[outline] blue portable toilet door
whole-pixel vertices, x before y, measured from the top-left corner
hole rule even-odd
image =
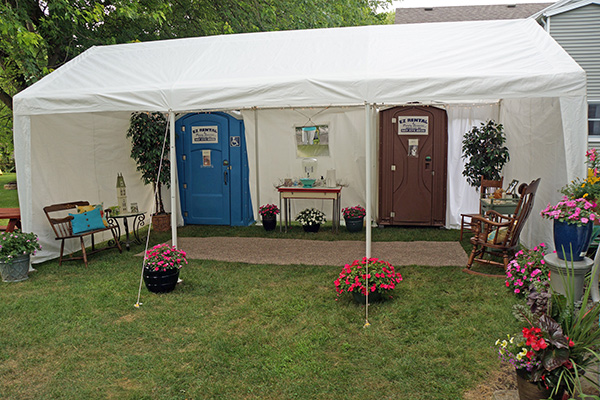
[[[182,196],[182,208],[185,224],[214,225],[230,225],[231,221],[230,208],[230,190],[229,127],[229,119],[223,116],[215,114],[193,114],[179,120],[178,132],[180,145],[183,145],[183,157],[177,157],[184,162],[179,163],[180,173],[180,181],[183,187]]]

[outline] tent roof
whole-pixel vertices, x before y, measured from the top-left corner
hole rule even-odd
[[[105,111],[183,111],[264,107],[335,105],[358,105],[364,102],[398,104],[414,101],[463,101],[504,98],[576,96],[585,95],[585,73],[557,43],[533,20],[478,21],[354,27],[228,35],[93,47],[14,97],[14,115],[25,115]]]

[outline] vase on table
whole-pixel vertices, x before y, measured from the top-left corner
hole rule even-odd
[[[558,258],[562,260],[573,261],[581,261],[588,249],[593,231],[593,222],[591,221],[586,224],[579,226],[578,225],[560,221],[555,219],[553,224],[554,244]]]
[[[276,216],[263,216],[262,219],[263,228],[267,231],[271,231],[275,229],[277,223]]]
[[[305,232],[310,233],[315,233],[319,231],[320,225],[321,224],[314,224],[310,225],[306,224],[307,225],[302,225]]]

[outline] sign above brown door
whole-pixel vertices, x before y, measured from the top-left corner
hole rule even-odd
[[[433,107],[398,107],[382,111],[380,116],[379,221],[380,225],[401,225],[444,226],[446,210],[447,142],[447,114],[444,110]]]

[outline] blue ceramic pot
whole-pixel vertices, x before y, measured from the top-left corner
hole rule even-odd
[[[567,261],[582,261],[589,246],[593,230],[593,222],[580,226],[576,224],[571,224],[563,222],[554,219],[554,243],[558,258]]]

